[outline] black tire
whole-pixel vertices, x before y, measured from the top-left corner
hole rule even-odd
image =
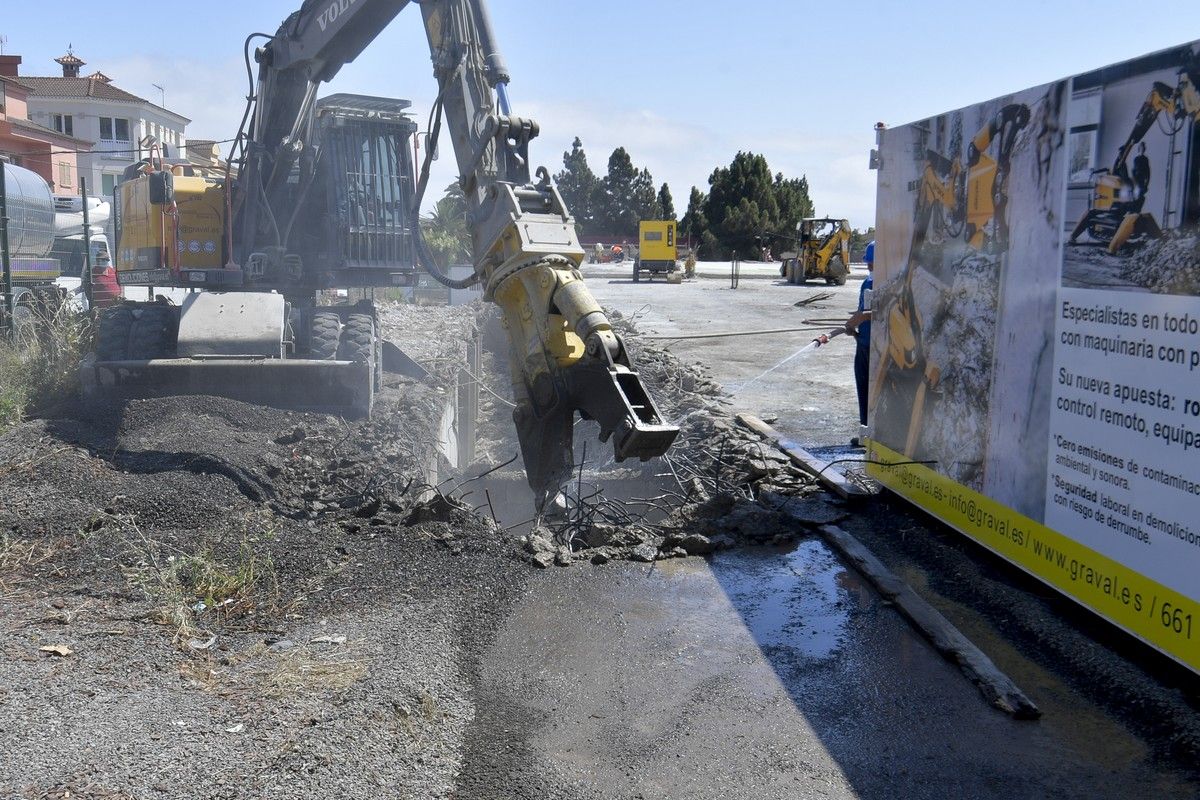
[[[95,346],[97,360],[103,362],[128,360],[130,331],[133,323],[133,316],[130,308],[122,306],[105,309],[100,314]]]
[[[352,361],[367,362],[372,364],[372,374],[374,374],[375,340],[374,320],[371,314],[351,314],[342,330],[339,344],[336,354],[338,361]]]
[[[338,355],[341,332],[341,323],[339,315],[335,312],[325,311],[317,311],[313,314],[310,340],[309,357],[318,360],[332,360]]]
[[[831,260],[827,268],[827,284],[841,286],[847,283],[848,268],[839,260]]]
[[[147,360],[167,358],[171,350],[173,320],[171,307],[163,306],[147,305],[133,311],[128,343],[128,357],[132,360]]]

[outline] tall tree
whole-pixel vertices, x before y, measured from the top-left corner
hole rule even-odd
[[[421,220],[422,233],[439,267],[445,268],[451,265],[469,262],[471,257],[471,237],[466,217],[466,201],[460,185],[455,181],[447,188],[444,196],[438,200],[430,213]]]
[[[580,138],[575,137],[571,152],[563,152],[564,169],[554,176],[555,181],[566,205],[575,218],[577,226],[582,230],[591,230],[595,228],[603,191],[600,180],[591,169]]]
[[[715,169],[709,180],[710,185],[705,210],[710,229],[720,244],[722,256],[734,251],[746,255],[756,251],[755,237],[766,231],[775,231],[779,223],[779,207],[775,194],[773,177],[763,156],[748,152],[738,152],[728,167]]]
[[[613,234],[632,236],[636,234],[639,211],[637,197],[642,180],[640,171],[635,168],[627,151],[622,146],[614,150],[609,159],[607,173],[603,181],[604,202],[600,215],[601,227]]]
[[[783,237],[795,237],[798,222],[804,218],[814,216],[814,207],[810,197],[807,179],[803,176],[797,179],[785,179],[781,173],[777,173],[774,182],[774,189],[779,209],[779,218],[777,227],[769,232],[778,234]],[[792,248],[775,247],[777,251]],[[789,241],[785,238],[784,243]]]
[[[667,183],[664,182],[658,192],[657,199],[662,219],[673,221],[677,219],[672,196]]]
[[[709,257],[722,257],[733,251],[746,255],[757,251],[756,237],[766,234],[784,238],[780,243],[789,243],[801,218],[811,216],[813,208],[806,178],[786,179],[780,173],[773,176],[764,157],[750,152],[739,152],[728,167],[715,169],[709,179],[710,189],[704,201],[703,212],[711,238],[703,237],[710,251],[704,254]]]
[[[692,186],[687,209],[680,225],[680,238],[684,237],[698,244],[703,234],[708,229],[708,223],[704,211],[707,198],[697,187]]]
[[[654,185],[653,177],[647,168],[643,168],[639,173],[633,184],[632,205],[635,218],[635,229],[637,221],[644,220],[658,220],[663,219],[662,211]]]

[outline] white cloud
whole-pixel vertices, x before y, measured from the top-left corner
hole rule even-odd
[[[186,131],[188,138],[221,140],[234,138],[244,109],[247,86],[244,63],[239,56],[220,60],[158,59],[142,55],[105,61],[101,71],[113,79],[113,84],[156,104],[161,102],[161,94],[154,84],[164,87],[167,108],[192,120]],[[222,152],[229,152],[226,145]]]

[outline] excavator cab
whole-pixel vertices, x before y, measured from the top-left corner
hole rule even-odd
[[[417,125],[405,111],[411,104],[406,100],[336,93],[316,103],[314,146],[307,148],[292,171],[288,188],[293,192],[297,218],[284,230],[285,258],[300,259],[301,281],[289,273],[269,281],[274,284],[284,279],[288,293],[329,288],[413,285],[416,267],[410,209],[415,188],[411,144]]]

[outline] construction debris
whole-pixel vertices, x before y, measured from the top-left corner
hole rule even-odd
[[[1184,295],[1200,295],[1200,238],[1192,229],[1186,231],[1174,230],[1166,232],[1162,238],[1146,242],[1126,260],[1122,270],[1123,277],[1154,292]]]

